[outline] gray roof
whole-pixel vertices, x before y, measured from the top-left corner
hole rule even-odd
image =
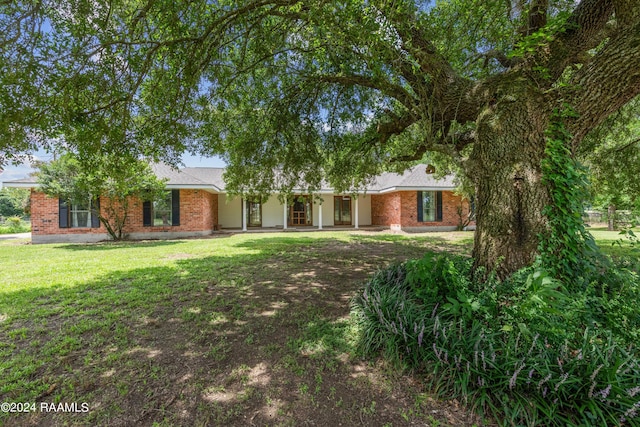
[[[151,165],[153,172],[161,179],[167,179],[167,188],[194,188],[211,189],[219,192],[223,190],[224,184],[221,178],[223,173],[218,173],[199,171],[199,169],[204,169],[208,170],[217,168],[192,168],[176,169],[169,165],[161,163]]]
[[[223,179],[223,175],[225,170],[224,168],[204,167],[186,167],[181,171],[194,178],[207,183],[216,187],[221,191],[225,191],[226,185]]]
[[[29,188],[37,186],[36,180],[36,176],[31,176],[24,178],[15,180],[5,181],[1,184],[4,186],[8,187]]]
[[[456,187],[454,175],[448,175],[440,179],[436,179],[433,174],[426,173],[426,169],[427,165],[421,164],[406,170],[403,174],[389,173],[391,172],[384,173],[375,178],[373,185],[368,189],[371,191],[384,192],[388,191],[416,189],[439,190],[451,190]]]
[[[453,190],[456,186],[454,182],[455,178],[452,174],[438,180],[431,174],[426,174],[426,165],[418,165],[406,170],[403,174],[389,173],[384,173],[376,177],[366,190],[370,193],[381,193],[405,190]],[[188,167],[181,169],[177,169],[165,164],[155,164],[151,166],[157,177],[167,179],[167,188],[194,188],[207,189],[219,192],[225,192],[226,185],[223,179],[224,168],[198,167]],[[38,187],[34,175],[27,178],[3,182],[6,187]],[[322,191],[332,191],[323,181]]]
[[[35,184],[36,182],[36,177],[34,176],[28,176],[28,177],[20,179],[16,179],[9,181],[4,181],[4,184],[12,183],[19,184]]]

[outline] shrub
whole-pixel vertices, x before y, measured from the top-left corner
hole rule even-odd
[[[8,227],[9,229],[16,230],[20,229],[22,225],[22,220],[21,218],[16,216],[11,216],[13,217],[8,217],[5,221],[5,223]]]
[[[524,269],[502,282],[490,275],[485,281],[472,278],[471,260],[462,257],[428,254],[423,259],[395,265],[376,273],[352,303],[352,314],[360,329],[360,349],[366,356],[380,352],[400,365],[425,373],[435,391],[443,396],[459,398],[483,414],[491,414],[501,425],[616,425],[637,421],[640,410],[640,367],[637,344],[640,325],[640,310],[634,305],[638,300],[640,287],[636,273],[619,269],[608,276],[595,277],[584,293],[569,295],[561,283],[536,266]]]
[[[4,225],[0,225],[0,234],[15,233],[26,232],[30,231],[30,225],[22,221],[20,217],[9,217],[4,221]]]

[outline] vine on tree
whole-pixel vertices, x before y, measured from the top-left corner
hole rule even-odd
[[[585,168],[573,158],[569,149],[571,136],[564,123],[566,118],[576,117],[576,113],[570,106],[565,104],[562,109],[556,109],[551,118],[551,122],[546,132],[546,140],[545,157],[542,162],[543,181],[550,189],[551,203],[543,209],[543,213],[548,219],[549,229],[546,236],[541,236],[539,251],[543,267],[559,279],[563,279],[569,286],[582,284],[594,269],[594,260],[599,258],[599,251],[592,236],[586,229],[582,219],[583,203],[588,195],[588,182]]]

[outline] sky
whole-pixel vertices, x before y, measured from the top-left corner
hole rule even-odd
[[[34,170],[28,163],[15,166],[11,165],[7,165],[3,173],[0,173],[0,188],[2,187],[1,183],[4,181],[8,181],[25,178]],[[182,156],[183,163],[188,167],[225,167],[226,165],[224,161],[218,157],[208,158],[186,154]],[[39,151],[33,155],[34,159],[47,161],[52,159],[52,155],[44,151]]]

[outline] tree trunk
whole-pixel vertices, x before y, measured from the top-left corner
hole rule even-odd
[[[614,231],[615,229],[615,221],[616,207],[613,203],[608,206],[608,231]]]
[[[534,261],[539,243],[539,236],[547,231],[547,221],[542,211],[549,201],[549,191],[542,181],[541,164],[545,148],[545,130],[549,124],[550,108],[528,91],[528,96],[519,96],[517,101],[511,96],[505,96],[480,114],[477,124],[477,140],[470,158],[470,173],[476,187],[476,229],[473,253],[476,267],[484,267],[487,272],[495,270],[499,277],[503,278]]]

